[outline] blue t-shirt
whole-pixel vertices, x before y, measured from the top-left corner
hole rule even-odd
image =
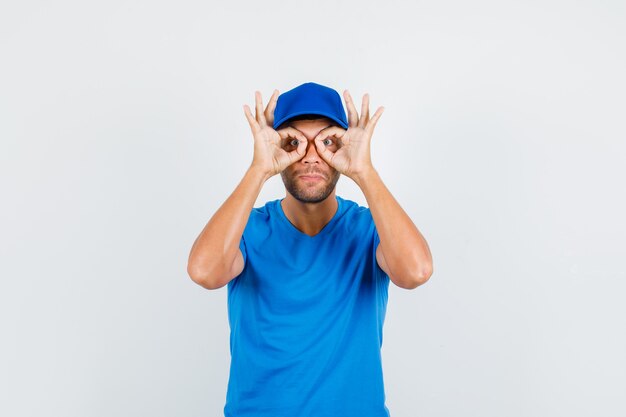
[[[389,412],[385,404],[381,351],[388,292],[389,278],[376,262],[375,251],[380,240],[369,209],[337,195],[338,209],[334,216],[316,236],[310,236],[298,230],[284,214],[279,200],[267,202],[263,207],[253,208],[240,242],[245,265],[241,274],[228,283],[228,314],[230,329],[231,365],[224,413],[226,417],[389,417]]]

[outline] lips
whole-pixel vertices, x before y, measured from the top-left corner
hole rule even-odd
[[[305,180],[320,180],[324,179],[324,177],[314,174],[310,174],[312,175],[300,175],[299,177]]]
[[[325,176],[318,172],[314,171],[311,171],[313,172],[303,173],[297,176],[304,178],[319,179],[324,179],[325,177]]]

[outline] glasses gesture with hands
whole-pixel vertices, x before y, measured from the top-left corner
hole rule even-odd
[[[377,122],[384,111],[384,107],[379,107],[372,117],[369,116],[369,93],[363,96],[360,117],[357,111],[348,90],[344,90],[344,98],[348,112],[348,130],[335,126],[329,127],[319,132],[314,141],[317,152],[326,163],[341,173],[356,181],[373,168],[371,160],[370,145],[372,135]],[[254,153],[252,166],[260,168],[268,177],[278,174],[291,164],[303,158],[306,152],[308,140],[301,132],[292,127],[281,128],[278,132],[273,128],[274,112],[278,98],[278,90],[274,91],[264,111],[260,91],[255,91],[255,117],[247,105],[242,105],[254,137]],[[292,138],[298,139],[299,143],[295,150],[288,152],[281,147],[282,141]],[[338,146],[336,151],[332,152],[324,142],[329,137],[335,138]]]
[[[251,128],[254,139],[254,152],[252,166],[258,167],[269,177],[273,176],[281,172],[288,166],[300,159],[305,155],[307,144],[307,139],[301,132],[291,127],[284,128],[277,131],[273,129],[274,115],[274,111],[278,98],[278,90],[274,90],[267,106],[263,111],[262,97],[260,91],[255,92],[255,115],[254,118],[248,106],[244,105],[244,112]],[[281,146],[281,142],[289,138],[295,138],[300,141],[296,149],[290,152],[285,151]]]

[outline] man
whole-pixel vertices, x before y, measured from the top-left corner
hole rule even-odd
[[[244,104],[244,111],[254,136],[254,154],[252,163],[239,185],[213,216],[195,241],[189,257],[188,272],[193,281],[211,290],[228,285],[231,365],[224,415],[228,417],[377,417],[390,416],[385,401],[381,357],[382,335],[389,281],[402,288],[413,289],[427,281],[432,273],[432,261],[427,242],[385,186],[370,161],[370,141],[374,128],[384,109],[380,107],[370,119],[368,94],[364,94],[360,117],[348,92],[344,91],[348,118],[337,91],[315,83],[305,83],[279,96],[276,89],[264,111],[260,92],[255,92],[256,116]],[[265,181],[280,172],[287,191],[285,198],[268,202],[258,209],[253,206]],[[335,195],[335,186],[341,174],[350,177],[363,190],[369,209]]]

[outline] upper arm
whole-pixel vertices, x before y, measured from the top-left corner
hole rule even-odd
[[[378,243],[376,250],[376,260],[381,269],[391,278],[391,275],[389,271],[389,268],[385,260],[380,243]]]
[[[242,272],[244,268],[245,264],[244,256],[239,248],[232,264],[231,265],[226,275],[211,283],[204,286],[208,289],[214,290],[221,288],[225,286]]]
[[[376,251],[376,258],[377,262],[380,267],[388,276],[393,283],[397,286],[404,289],[414,289],[418,285],[406,285],[403,283],[398,281],[390,274],[390,270],[388,264],[387,264],[383,254],[382,249],[379,242]]]
[[[229,281],[240,275],[244,268],[245,264],[245,262],[241,249],[239,249],[236,255],[232,265],[229,273],[228,280]]]
[[[241,274],[245,266],[246,259],[247,253],[246,245],[244,237],[242,236],[239,243],[239,249],[236,254],[235,259],[234,259],[228,274],[228,278],[227,282],[229,282],[233,279]]]

